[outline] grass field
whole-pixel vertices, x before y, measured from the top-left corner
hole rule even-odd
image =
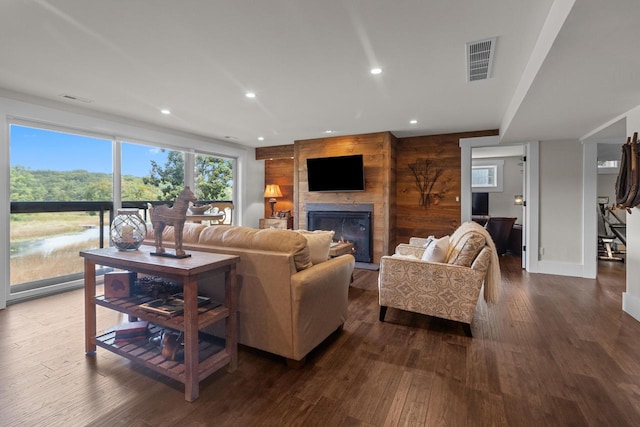
[[[35,253],[10,258],[10,284],[13,285],[58,276],[76,273],[83,271],[83,260],[79,255],[80,250],[98,247],[98,241],[70,245],[58,250],[47,253]],[[99,227],[99,216],[86,213],[39,213],[35,214],[11,214],[10,237],[12,243],[41,239],[66,234],[78,233],[89,227]]]
[[[12,242],[18,242],[26,240],[38,239],[68,233],[81,231],[87,227],[92,226],[99,226],[99,215],[93,215],[83,212],[74,212],[70,213],[66,212],[59,213],[12,214],[10,226],[10,238]],[[108,217],[106,216],[104,221],[108,222]]]

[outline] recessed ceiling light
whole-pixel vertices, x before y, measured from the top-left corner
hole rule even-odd
[[[418,121],[416,119],[412,119],[411,121],[410,119],[410,124],[417,124]]]
[[[331,130],[327,130],[325,131],[324,132],[324,133],[329,134],[333,133],[335,131]]]
[[[372,68],[370,71],[371,74],[375,75],[380,74],[382,73],[382,69],[377,67],[376,68]]]
[[[162,114],[167,115],[171,114],[171,111],[168,109],[162,109],[161,112]]]
[[[263,141],[264,139],[265,138],[261,136],[259,137],[258,138],[259,141]]]
[[[248,98],[255,98],[256,96],[257,95],[253,92],[247,92],[245,96]]]

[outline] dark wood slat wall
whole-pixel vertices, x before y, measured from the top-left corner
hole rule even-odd
[[[467,138],[498,135],[498,130],[481,131],[402,138],[398,141],[396,168],[396,213],[395,217],[396,231],[396,241],[392,244],[393,248],[399,243],[408,241],[410,237],[417,236],[426,237],[430,235],[441,236],[452,233],[460,224],[460,202],[455,199],[461,195],[461,152],[459,146],[459,138]],[[418,159],[424,159],[433,160],[435,167],[443,169],[443,173],[434,186],[434,190],[443,192],[442,197],[438,198],[437,202],[427,207],[420,206],[420,194],[416,188],[414,175],[407,165],[413,163]]]
[[[300,141],[295,142],[294,168],[295,172],[294,181],[294,186],[297,190],[295,196],[296,216],[299,228],[306,228],[306,205],[310,203],[373,204],[373,262],[377,263],[382,255],[388,254],[389,248],[389,243],[394,241],[392,224],[393,220],[391,208],[396,203],[390,198],[394,195],[391,191],[396,178],[392,175],[392,154],[395,150],[396,138],[389,132],[334,137]],[[352,154],[363,154],[365,174],[365,192],[309,192],[307,179],[306,158],[348,155]]]
[[[306,228],[306,203],[338,203],[345,204],[370,203],[374,205],[374,227],[373,231],[374,247],[374,262],[378,263],[381,256],[392,253],[397,244],[408,241],[411,236],[440,236],[452,233],[460,224],[460,202],[455,199],[461,195],[460,169],[461,165],[460,138],[468,138],[498,135],[498,130],[468,132],[401,138],[397,138],[389,132],[334,137],[297,141],[292,145],[256,148],[256,159],[265,159],[265,184],[279,184],[284,196],[276,205],[276,210],[292,210],[294,218],[294,228]],[[306,158],[358,154],[364,154],[366,191],[349,193],[309,193],[306,172]],[[445,170],[433,189],[445,190],[438,202],[426,208],[419,205],[420,195],[415,185],[414,176],[407,166],[419,159],[430,159],[435,161],[435,166]],[[265,202],[265,217],[270,214],[269,204]]]
[[[295,210],[293,202],[294,194],[293,176],[294,174],[294,160],[290,158],[265,160],[265,184],[278,184],[283,195],[283,198],[276,198],[277,202],[275,206],[275,210],[290,210],[295,217]],[[271,209],[267,199],[265,199],[265,212],[264,217],[267,218],[271,215]]]
[[[395,249],[397,237],[397,163],[398,147],[399,143],[397,138],[391,134],[390,144],[389,145],[388,156],[385,156],[385,161],[384,170],[387,174],[386,185],[387,187],[382,190],[388,194],[386,210],[388,214],[388,221],[387,225],[388,233],[382,237],[384,241],[383,246],[387,251],[381,255],[392,254]]]
[[[294,155],[294,144],[289,145],[262,147],[256,148],[256,160],[264,160],[283,159],[287,158],[292,159]]]
[[[289,145],[256,148],[256,160],[265,160],[265,185],[270,184],[278,184],[284,197],[278,199],[274,210],[290,210],[295,216],[295,211],[293,203],[294,191],[293,174],[294,176],[294,163],[293,159],[294,153],[294,144]],[[265,200],[264,207],[264,218],[270,217],[271,211],[270,206],[266,198]]]

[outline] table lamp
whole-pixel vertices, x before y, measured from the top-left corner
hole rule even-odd
[[[279,187],[279,185],[275,184],[270,184],[265,187],[264,198],[270,197],[269,201],[271,208],[271,218],[275,218],[275,210],[274,210],[276,202],[276,197],[283,197],[282,193]]]

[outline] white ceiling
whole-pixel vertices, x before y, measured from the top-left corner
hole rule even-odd
[[[640,16],[640,1],[548,0],[398,0],[273,0],[269,1],[157,0],[106,1],[100,0],[2,0],[0,7],[0,88],[7,90],[218,139],[225,139],[249,146],[289,145],[295,140],[324,137],[329,129],[336,135],[389,131],[400,137],[499,128],[504,142],[581,138],[640,103],[636,25]],[[493,77],[484,81],[466,82],[465,43],[497,36]],[[87,99],[90,103],[61,99],[63,93]],[[376,65],[384,71],[375,77],[368,72]],[[257,93],[254,99],[245,98],[247,90]],[[172,115],[161,115],[161,108],[171,109]]]

